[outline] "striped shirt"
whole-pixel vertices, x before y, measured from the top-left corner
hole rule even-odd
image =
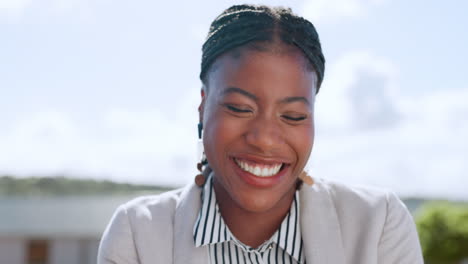
[[[296,192],[290,210],[278,229],[271,238],[257,248],[252,248],[244,244],[233,235],[223,220],[217,203],[213,186],[212,176],[210,176],[207,181],[202,192],[202,206],[193,230],[195,245],[197,247],[208,246],[211,263],[240,264],[261,264],[265,263],[280,264],[301,264],[306,263],[304,255],[299,220],[299,198],[297,190]]]

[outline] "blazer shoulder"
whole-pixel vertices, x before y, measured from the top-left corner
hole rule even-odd
[[[147,219],[151,220],[155,216],[172,216],[180,200],[181,194],[183,192],[183,188],[174,190],[155,195],[148,195],[135,198],[121,205],[118,210],[123,211],[127,214],[129,218],[143,219]]]
[[[372,259],[378,258],[378,263],[422,263],[422,256],[417,233],[412,216],[404,204],[394,192],[388,190],[371,187],[347,185],[340,183],[331,181],[319,180],[316,188],[327,192],[334,205],[340,226],[343,239],[343,245],[349,257],[353,256],[352,259],[358,259],[365,255],[371,256],[377,253]],[[367,254],[355,255],[357,251],[356,245],[366,245],[367,250]],[[361,261],[356,261],[356,263],[364,263]]]
[[[337,211],[338,215],[345,219],[350,219],[347,217],[351,217],[360,221],[367,222],[371,221],[371,223],[378,226],[388,224],[388,220],[392,218],[392,216],[396,215],[413,220],[406,206],[398,196],[394,192],[387,189],[367,186],[353,185],[347,185],[342,183],[331,181],[322,181],[323,188],[327,189]]]
[[[337,208],[349,208],[356,212],[356,210],[364,212],[369,210],[375,212],[377,210],[382,209],[386,211],[389,201],[395,198],[399,200],[395,194],[388,190],[374,187],[355,185],[349,185],[338,182],[322,180],[318,183],[322,185],[322,188],[326,189],[330,195],[333,202]]]
[[[139,197],[129,201],[118,207],[104,232],[100,243],[98,255],[98,264],[121,263],[149,263],[156,259],[162,261],[157,263],[172,263],[172,245],[173,227],[175,211],[183,193],[183,189],[179,189],[159,194]],[[159,251],[155,251],[154,248],[159,248]]]

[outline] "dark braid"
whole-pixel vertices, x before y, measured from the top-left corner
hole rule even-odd
[[[294,14],[291,9],[287,8],[250,5],[236,5],[227,9],[212,22],[207,38],[202,49],[202,58],[200,78],[204,84],[206,75],[214,61],[222,54],[235,48],[249,43],[256,42],[274,43],[279,40],[286,44],[298,47],[305,55],[318,76],[317,89],[317,94],[321,85],[324,75],[325,59],[322,52],[319,37],[312,23],[305,19]]]

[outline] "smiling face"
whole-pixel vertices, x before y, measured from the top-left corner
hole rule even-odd
[[[290,207],[298,178],[308,160],[312,148],[314,136],[314,122],[313,113],[315,96],[316,74],[307,67],[307,62],[303,54],[294,47],[284,46],[281,52],[257,51],[241,48],[239,54],[235,55],[231,52],[220,56],[216,61],[206,79],[207,91],[203,96],[201,108],[201,116],[204,126],[203,141],[206,155],[215,176],[214,185],[219,204],[228,204],[246,212],[267,212],[271,210],[283,210]]]

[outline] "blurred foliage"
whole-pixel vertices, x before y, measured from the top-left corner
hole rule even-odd
[[[468,204],[444,202],[428,202],[418,209],[415,215],[416,223],[418,230],[424,257],[427,264],[442,264],[461,263],[461,261],[468,258]]]
[[[43,177],[17,178],[10,176],[0,177],[0,196],[53,196],[76,195],[102,195],[127,194],[141,192],[158,192],[170,190],[174,188],[147,185],[137,185],[122,183],[118,183],[106,180],[100,181],[89,179],[74,179],[63,177]]]

